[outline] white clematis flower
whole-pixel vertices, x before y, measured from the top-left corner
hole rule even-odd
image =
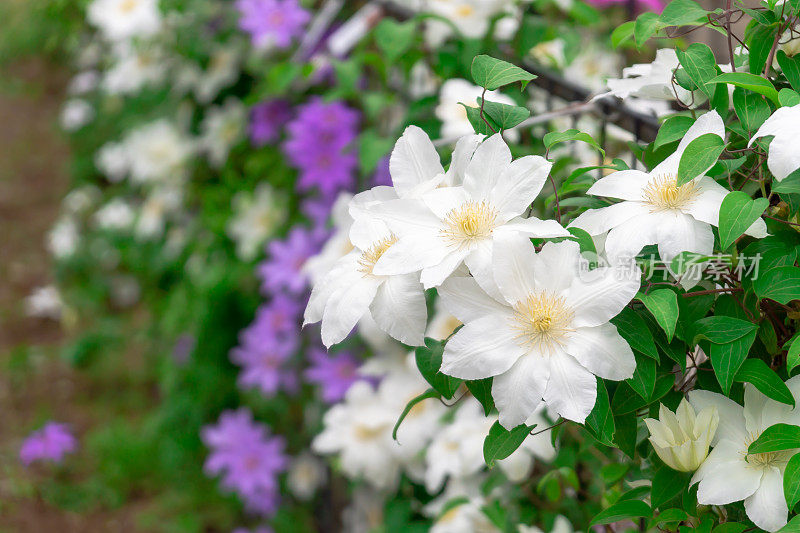
[[[671,468],[683,472],[694,472],[707,456],[711,442],[716,433],[719,422],[719,416],[714,406],[708,407],[697,413],[685,398],[674,413],[661,404],[659,412],[659,419],[646,418],[644,421],[651,435],[649,439],[659,457]]]
[[[640,274],[636,268],[628,271],[619,268],[603,267],[589,271],[576,242],[547,243],[537,255],[529,239],[519,236],[507,236],[494,243],[493,272],[501,297],[497,300],[483,292],[474,278],[451,278],[440,287],[439,292],[450,312],[466,325],[445,345],[441,372],[455,377],[470,380],[494,376],[492,393],[502,426],[510,429],[526,421],[542,401],[562,417],[582,423],[593,408],[596,397],[596,375],[609,380],[622,380],[632,377],[636,364],[632,350],[609,320],[618,314],[634,296],[640,287]],[[472,272],[476,279],[483,274]]]
[[[161,14],[158,7],[158,0],[92,0],[87,9],[87,18],[89,22],[100,29],[108,40],[118,41],[140,36],[151,36],[160,30],[162,23]]]
[[[328,347],[343,340],[363,316],[369,313],[381,329],[396,339],[408,345],[423,345],[427,314],[424,292],[417,273],[389,276],[381,275],[375,271],[375,265],[398,241],[396,235],[381,221],[365,217],[356,219],[351,228],[350,239],[355,248],[338,261],[322,281],[314,286],[305,314],[304,324],[322,321],[322,342]]]
[[[705,175],[707,168],[696,179],[677,187],[677,176],[680,159],[691,141],[704,134],[711,133],[724,138],[725,132],[723,121],[715,110],[698,118],[680,142],[676,151],[659,164],[649,173],[637,170],[618,171],[598,180],[587,192],[592,195],[618,198],[624,201],[607,207],[590,210],[580,215],[570,226],[578,227],[595,236],[608,232],[604,250],[612,262],[632,260],[646,245],[658,245],[660,258],[668,264],[675,256],[684,251],[707,255],[713,252],[714,237],[711,226],[718,226],[720,206],[729,191]],[[745,233],[757,237],[767,236],[765,222],[759,218]]]
[[[552,528],[549,532],[553,533],[573,533],[573,527],[569,520],[560,514],[555,520]],[[545,533],[542,529],[536,526],[518,525],[518,533]]]
[[[659,49],[652,63],[636,64],[623,69],[623,79],[608,79],[607,84],[609,91],[596,96],[595,99],[601,98],[611,95],[626,99],[632,96],[646,99],[672,101],[677,99],[686,105],[703,103],[704,99],[698,91],[694,95],[689,91],[672,82],[673,73],[680,65],[676,53],[673,49]]]
[[[755,139],[766,136],[774,136],[769,146],[767,165],[770,171],[778,181],[781,181],[800,167],[800,151],[796,147],[797,140],[800,135],[800,104],[790,107],[782,107],[775,111],[762,125],[750,141],[749,145],[752,145]]]
[[[357,381],[348,391],[344,402],[333,406],[324,416],[324,430],[312,441],[312,450],[317,453],[326,454],[338,454],[342,469],[347,476],[353,478],[362,478],[378,489],[389,489],[395,486],[399,478],[400,464],[395,453],[396,444],[392,438],[392,430],[398,415],[395,410],[382,401],[378,393],[367,382]]]
[[[507,458],[497,461],[498,465],[512,483],[521,483],[531,472],[536,458],[550,463],[556,456],[556,450],[552,442],[552,435],[548,430],[540,433],[526,437],[521,446]],[[544,418],[545,410],[543,404],[525,421],[528,426],[536,425],[539,430],[546,428],[550,423]]]
[[[403,199],[387,201],[372,206],[370,210],[385,221],[397,237],[396,244],[375,263],[375,273],[381,275],[405,274],[421,270],[421,280],[426,288],[438,286],[464,262],[476,277],[479,272],[490,274],[492,247],[497,239],[507,235],[523,234],[531,237],[548,238],[568,236],[568,232],[555,221],[520,217],[540,192],[552,164],[539,156],[527,156],[512,162],[511,152],[500,135],[494,135],[479,145],[464,169],[463,185],[436,189],[420,195],[420,199]],[[480,276],[479,281],[492,279],[490,275]],[[490,286],[484,286],[487,291],[492,290]]]
[[[783,475],[787,462],[798,450],[756,454],[748,454],[749,445],[768,427],[777,423],[800,424],[800,411],[789,406],[769,399],[749,383],[745,383],[744,407],[723,395],[708,391],[696,390],[689,393],[689,400],[696,410],[701,410],[714,406],[719,414],[719,427],[712,442],[713,450],[692,477],[692,483],[699,483],[697,498],[701,505],[724,505],[743,500],[747,516],[760,528],[773,533],[787,524],[788,511],[783,489]],[[796,399],[800,396],[800,375],[787,381],[787,385]]]
[[[428,533],[463,533],[467,532],[480,533],[499,533],[502,531],[491,522],[487,515],[482,510],[486,503],[483,498],[475,498],[454,506],[437,519],[430,529]]]

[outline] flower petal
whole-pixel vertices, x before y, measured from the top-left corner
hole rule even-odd
[[[719,226],[719,213],[722,202],[729,191],[709,177],[703,175],[696,183],[698,190],[696,196],[684,211],[698,220],[714,226]]]
[[[540,192],[552,167],[552,163],[539,156],[526,156],[512,162],[499,177],[494,187],[489,194],[489,202],[497,209],[502,220],[509,220],[524,213]]]
[[[642,201],[642,189],[647,186],[650,180],[650,175],[640,170],[631,169],[629,170],[618,171],[600,179],[593,184],[587,192],[587,194],[616,198],[623,200],[638,201]]]
[[[632,377],[636,366],[636,362],[632,350],[628,344],[619,334],[615,326],[609,322],[595,327],[580,327],[570,334],[565,350],[593,374],[603,378],[618,381]]]
[[[394,338],[407,345],[414,346],[424,345],[424,332],[427,321],[427,313],[426,302],[423,288],[416,274],[407,274],[389,277],[378,289],[370,308],[372,316],[381,329]]]
[[[390,171],[395,189],[401,198],[412,194],[415,189],[425,182],[444,174],[444,170],[441,164],[438,153],[430,139],[423,130],[415,126],[409,126],[397,142],[390,157]]]
[[[494,314],[510,313],[510,308],[492,298],[484,291],[480,287],[473,277],[457,277],[453,276],[446,280],[439,288],[438,293],[442,300],[446,309],[462,323],[472,322],[483,316]]]
[[[636,257],[646,245],[657,244],[657,229],[653,214],[646,212],[629,219],[611,229],[608,234],[605,244],[606,255],[612,263],[625,263]]]
[[[744,459],[741,448],[729,440],[723,440],[718,443],[693,476],[692,483],[699,482],[698,491],[698,502],[705,505],[723,505],[742,500],[750,496],[758,489],[762,476],[762,469],[752,467]]]
[[[501,135],[496,134],[482,142],[475,152],[465,172],[464,187],[475,200],[488,199],[489,194],[512,160],[512,155]]]
[[[581,257],[579,244],[574,241],[564,241],[559,243],[550,242],[545,244],[537,255],[534,264],[534,283],[537,288],[559,293],[566,291],[582,270],[588,271],[588,264]]]
[[[640,280],[641,274],[637,268],[620,267],[600,267],[584,273],[573,281],[567,297],[567,302],[575,312],[573,323],[575,327],[598,326],[607,322],[622,311],[625,306],[631,301],[640,288]]]
[[[570,233],[557,222],[553,220],[541,220],[535,217],[523,218],[517,217],[510,220],[498,228],[494,232],[496,236],[502,233],[518,233],[530,238],[553,238],[570,236]]]
[[[451,158],[451,162],[446,174],[445,184],[449,186],[457,186],[462,185],[467,167],[475,151],[485,137],[482,135],[467,135],[460,138],[456,144]]]
[[[582,424],[593,408],[596,400],[597,386],[596,378],[570,355],[562,352],[555,352],[550,355],[550,377],[544,395],[544,399],[549,408],[553,409],[562,417]]]
[[[448,252],[442,260],[437,264],[425,267],[421,273],[421,281],[426,289],[434,288],[439,286],[461,266],[464,260],[470,253],[468,249],[457,249]]]
[[[744,500],[744,504],[747,516],[752,520],[755,525],[764,530],[771,532],[777,531],[787,524],[789,510],[784,496],[783,483],[783,476],[777,467],[772,466],[765,469],[760,485],[753,495]]]
[[[534,265],[536,261],[536,254],[535,249],[530,239],[518,234],[503,233],[495,236],[493,245],[492,260],[492,270],[494,279],[501,293],[507,302],[512,305],[527,298],[536,292],[536,284],[534,272]]]
[[[595,209],[591,209],[578,216],[568,227],[576,227],[584,230],[592,236],[600,235],[640,215],[645,215],[649,213],[649,209],[643,204],[638,202],[624,201],[606,207]]]
[[[685,251],[708,255],[713,252],[714,236],[710,224],[695,219],[691,216],[676,212],[662,214],[656,227],[657,240],[660,258],[668,265],[674,257]]]
[[[330,296],[324,311],[321,330],[323,344],[328,347],[341,341],[348,335],[362,316],[367,313],[376,293],[381,280],[372,276],[363,276],[341,287]]]
[[[710,133],[717,135],[723,139],[725,136],[725,128],[721,116],[715,111],[710,111],[700,116],[685,134],[674,153],[668,157],[658,165],[650,172],[651,176],[677,176],[680,160],[688,145],[694,140],[702,135]],[[713,164],[698,174],[702,177],[710,168]]]
[[[688,397],[691,404],[697,412],[710,407],[715,407],[719,416],[719,422],[717,432],[711,443],[714,447],[722,440],[744,443],[748,438],[748,433],[745,427],[745,420],[743,407],[729,398],[721,394],[702,390],[689,391]]]
[[[451,376],[463,379],[481,379],[498,375],[508,370],[525,351],[515,340],[516,332],[510,327],[511,321],[510,314],[492,314],[468,323],[451,338],[445,346],[441,372]]]
[[[529,353],[519,358],[509,370],[500,375],[494,377],[492,387],[492,395],[499,413],[499,420],[501,425],[509,430],[525,422],[542,401],[548,381],[550,372],[548,359],[539,354]]]

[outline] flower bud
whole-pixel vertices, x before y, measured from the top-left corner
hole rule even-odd
[[[716,432],[719,422],[719,416],[715,407],[707,407],[697,413],[687,400],[683,399],[674,414],[661,403],[658,420],[649,418],[645,422],[651,435],[649,439],[659,457],[670,467],[678,471],[689,472],[696,470],[708,454],[710,444]]]

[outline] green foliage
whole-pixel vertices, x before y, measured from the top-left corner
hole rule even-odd
[[[717,135],[712,133],[706,133],[691,141],[687,146],[680,159],[677,180],[678,185],[684,184],[700,176],[708,169],[713,166],[725,148],[724,140]]]
[[[446,399],[452,398],[461,383],[461,380],[451,377],[440,372],[444,347],[444,342],[426,338],[425,341],[425,346],[418,347],[415,352],[417,368],[428,383]]]
[[[489,467],[493,466],[495,461],[504,459],[511,455],[523,442],[528,436],[530,432],[535,426],[529,426],[522,424],[510,430],[503,427],[498,421],[494,423],[484,441],[483,448],[483,454],[485,462]]]
[[[488,90],[495,90],[499,88],[519,81],[523,90],[529,82],[536,78],[534,75],[508,62],[485,55],[477,55],[472,62],[471,71],[472,77],[476,84]]]

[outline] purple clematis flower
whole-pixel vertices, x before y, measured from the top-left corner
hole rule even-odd
[[[293,40],[301,35],[310,18],[309,12],[302,8],[297,0],[238,0],[235,4],[240,14],[239,27],[244,31],[250,34],[253,45],[257,47],[264,47],[275,46],[279,48],[287,48]]]
[[[23,443],[19,454],[21,462],[27,466],[36,461],[49,461],[57,464],[61,462],[66,454],[74,452],[77,447],[77,441],[66,424],[49,421],[41,428],[28,436]]]

